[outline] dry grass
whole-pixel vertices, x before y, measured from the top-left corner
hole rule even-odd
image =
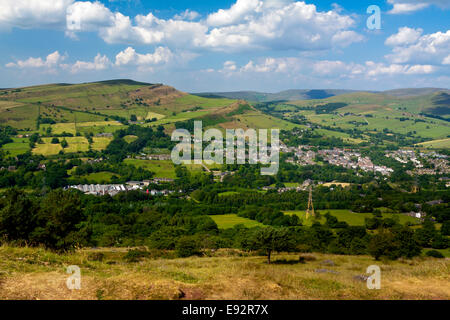
[[[209,257],[181,259],[146,259],[136,263],[126,262],[123,258],[126,251],[118,249],[103,249],[94,251],[105,253],[102,262],[89,260],[92,250],[82,250],[72,254],[58,255],[41,249],[15,248],[4,246],[0,248],[0,299],[180,299],[348,299],[450,299],[450,261],[425,258],[392,262],[378,262],[382,271],[382,290],[368,290],[364,281],[354,280],[355,275],[364,275],[367,267],[376,263],[372,258],[364,256],[357,257],[316,254],[305,254],[305,264],[294,263],[298,259],[298,255],[276,255],[274,259],[275,263],[268,265],[263,257],[246,255],[234,250],[221,250],[211,253]],[[72,291],[66,288],[67,275],[65,271],[68,265],[78,265],[82,271],[82,288],[78,291]],[[317,273],[316,269],[326,269],[337,273]],[[333,260],[334,267],[323,263],[327,260]]]

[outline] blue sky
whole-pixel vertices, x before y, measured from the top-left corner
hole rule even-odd
[[[117,78],[127,78],[154,83],[164,83],[188,92],[251,90],[271,92],[297,88],[333,88],[379,90],[408,87],[450,87],[450,0],[363,0],[359,1],[327,0],[295,1],[291,0],[177,0],[156,1],[128,0],[78,1],[74,0],[1,0],[0,8],[0,87],[13,87],[56,82],[75,83]],[[381,30],[368,30],[366,22],[370,15],[366,11],[370,5],[377,5],[381,10]]]

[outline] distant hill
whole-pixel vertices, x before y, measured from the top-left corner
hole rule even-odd
[[[435,93],[440,92],[445,92],[449,93],[450,91],[450,90],[446,89],[438,88],[407,88],[403,89],[399,89],[384,91],[383,93],[391,96],[402,97],[412,97],[426,95]]]
[[[290,101],[316,99],[325,99],[331,97],[354,92],[359,92],[356,90],[336,90],[334,89],[318,90],[291,89],[276,93],[267,93],[252,91],[223,92],[192,93],[193,95],[212,98],[222,98],[237,99],[258,102]]]
[[[215,92],[193,93],[193,95],[212,98],[221,98],[238,99],[256,102],[272,102],[291,101],[325,99],[336,96],[345,95],[351,93],[366,92],[383,94],[395,97],[416,97],[441,92],[450,93],[450,90],[438,88],[407,88],[405,89],[399,89],[384,91],[368,91],[354,90],[332,89],[315,89],[311,90],[299,89],[287,90],[276,93],[268,93],[252,91],[220,92]]]

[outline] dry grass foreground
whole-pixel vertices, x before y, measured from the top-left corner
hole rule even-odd
[[[419,258],[393,262],[379,262],[382,271],[381,278],[382,290],[368,290],[364,280],[356,278],[360,275],[364,275],[367,267],[376,263],[372,258],[365,256],[343,256],[319,254],[303,254],[306,263],[297,263],[299,255],[276,255],[274,259],[275,263],[268,265],[263,257],[244,255],[240,252],[231,250],[219,250],[208,257],[180,259],[154,259],[146,258],[139,262],[131,263],[124,260],[125,250],[105,249],[95,251],[104,253],[104,259],[100,261],[92,261],[93,250],[83,250],[72,254],[58,255],[42,249],[2,247],[0,249],[0,299],[39,299],[43,300],[90,299],[187,299],[191,300],[204,299],[290,299],[294,300],[313,299],[450,299],[450,259]],[[81,290],[70,291],[65,284],[68,276],[65,269],[70,265],[78,265],[82,271]]]

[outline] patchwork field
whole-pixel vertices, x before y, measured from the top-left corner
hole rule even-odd
[[[318,210],[322,216],[319,220],[322,223],[326,222],[326,220],[323,216],[328,212],[332,215],[336,217],[340,221],[346,222],[352,226],[361,226],[365,225],[365,218],[371,218],[374,216],[370,213],[355,213],[348,210],[332,210]],[[398,219],[400,223],[404,224],[408,222],[414,224],[418,224],[419,220],[418,219],[401,214],[392,214],[384,213],[382,218],[389,218]],[[306,219],[306,211],[286,211],[285,214],[290,215],[296,215],[303,221],[303,225],[310,226],[314,223],[314,219]]]
[[[0,249],[0,299],[57,300],[125,300],[132,299],[143,300],[156,299],[170,300],[175,299],[198,300],[276,300],[280,299],[295,300],[326,299],[368,300],[387,299],[412,300],[417,299],[446,300],[450,299],[450,260],[419,257],[412,260],[402,260],[393,262],[377,261],[367,256],[345,256],[322,254],[301,254],[306,263],[298,263],[300,254],[273,254],[273,264],[266,264],[266,258],[234,250],[218,250],[214,252],[205,252],[205,257],[197,257],[182,259],[158,258],[145,258],[136,263],[125,260],[126,249],[115,249],[83,250],[70,254],[59,255],[42,249],[22,248],[14,248],[3,246]],[[376,264],[381,268],[381,290],[368,290],[366,282],[360,279],[366,272],[367,267]],[[70,291],[66,285],[67,277],[66,268],[71,265],[78,265],[81,270],[81,290]],[[100,253],[105,257],[100,262],[92,257]],[[316,272],[325,269],[330,272]],[[329,266],[331,260],[334,266]]]
[[[89,144],[88,140],[84,137],[68,137],[64,138],[59,138],[60,142],[65,139],[68,143],[68,147],[64,149],[64,153],[71,153],[84,152],[89,150]],[[35,148],[31,151],[35,154],[40,154],[45,156],[49,156],[58,154],[63,149],[61,144],[51,144],[52,138],[42,138],[44,144],[37,143]],[[97,150],[101,150],[105,149],[111,140],[111,138],[95,137],[93,139],[92,149]]]

